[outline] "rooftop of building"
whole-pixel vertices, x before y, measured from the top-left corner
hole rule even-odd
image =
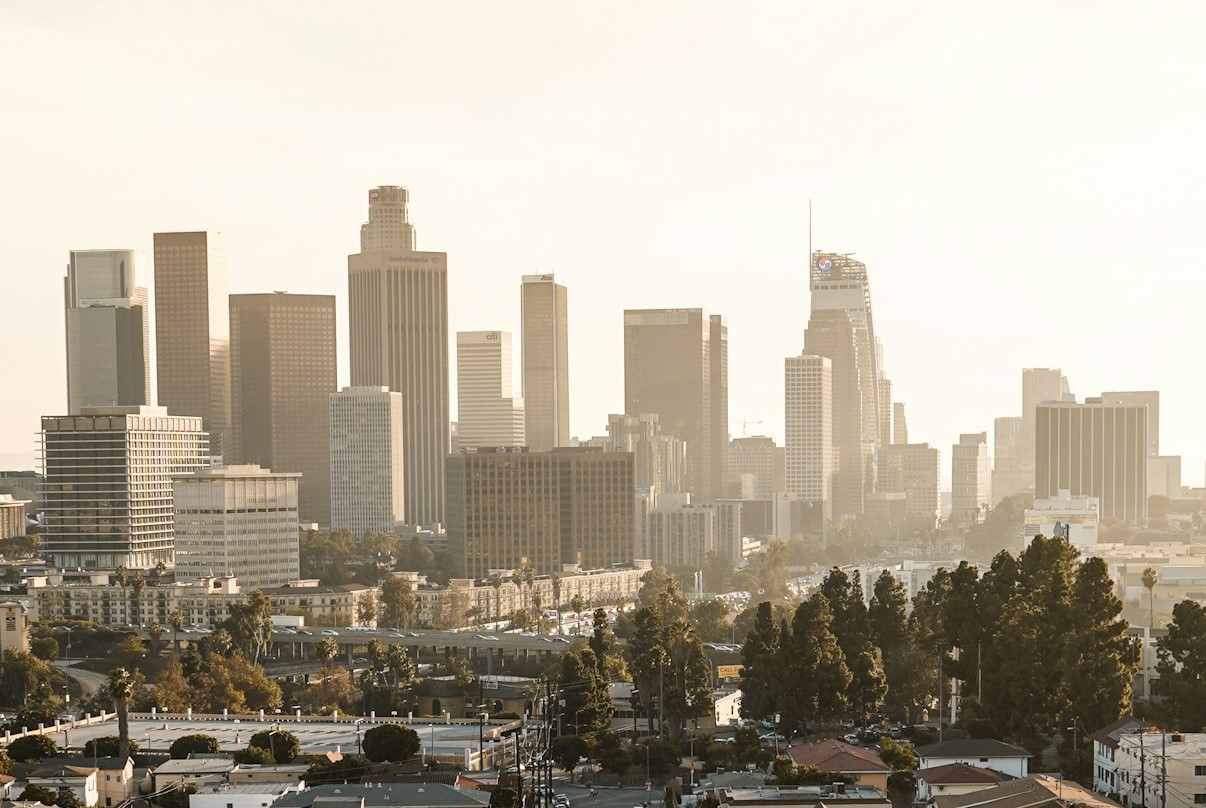
[[[1092,733],[1090,737],[1093,741],[1112,749],[1117,749],[1121,735],[1136,732],[1143,726],[1143,722],[1131,715],[1126,715]]]
[[[447,806],[451,808],[477,808],[488,803],[489,793],[458,789],[449,785],[438,783],[392,783],[383,784],[318,785],[284,797],[274,803],[274,808],[309,808],[316,805],[322,808],[341,808],[346,804],[371,808],[375,806]]]
[[[880,790],[872,786],[840,784],[785,787],[766,786],[746,788],[735,787],[715,788],[720,805],[824,806],[837,803],[884,806],[891,804]]]
[[[989,788],[962,795],[939,796],[934,799],[935,808],[1037,808],[1044,805],[1076,806],[1080,808],[1117,808],[1118,804],[1083,788],[1068,780],[1058,780],[1046,775],[1034,775],[1030,777],[1005,782]]]
[[[1003,782],[1006,776],[991,769],[974,766],[964,763],[952,763],[939,766],[918,770],[915,777],[932,785],[950,785],[991,784]]]
[[[225,774],[233,770],[236,765],[232,758],[204,758],[193,757],[185,759],[170,759],[155,767],[156,776],[202,774]]]
[[[821,771],[842,772],[890,772],[890,768],[874,751],[833,739],[828,739],[816,742],[791,746],[788,751],[793,760],[800,765],[812,766]]]
[[[919,747],[915,750],[917,755],[922,758],[967,757],[1030,758],[1030,753],[1024,748],[993,739],[980,739],[966,738],[946,741]]]
[[[206,467],[187,473],[170,475],[175,479],[179,480],[200,479],[259,478],[302,478],[302,472],[275,472],[255,464],[237,464]]]

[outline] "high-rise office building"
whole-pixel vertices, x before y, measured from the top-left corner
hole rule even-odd
[[[300,578],[299,547],[298,474],[273,472],[254,465],[209,467],[172,479],[177,580],[186,581],[207,577],[234,575],[243,591],[283,586]]]
[[[1020,439],[1022,467],[1027,490],[1035,490],[1036,476],[1035,460],[1037,407],[1046,402],[1066,402],[1075,400],[1067,379],[1059,368],[1023,368],[1022,373],[1022,423]]]
[[[210,438],[211,454],[225,456],[231,448],[230,338],[226,244],[220,233],[198,232],[154,233],[154,264],[158,403],[174,415],[200,415]]]
[[[691,503],[690,493],[660,495],[657,504],[650,513],[648,534],[652,553],[651,559],[654,565],[700,569],[717,550],[716,531],[716,512],[710,507]]]
[[[383,387],[350,387],[330,395],[330,464],[332,529],[346,529],[358,537],[367,532],[388,532],[404,520],[403,433],[403,414],[402,395]]]
[[[87,407],[77,416],[48,416],[42,418],[41,449],[45,477],[40,487],[45,517],[42,539],[44,549],[58,568],[113,569],[120,565],[131,569],[154,567],[158,561],[171,561],[173,548],[173,510],[171,484],[172,476],[195,471],[207,463],[207,440],[200,417],[170,416],[163,407]]]
[[[728,459],[728,474],[731,482],[740,483],[748,474],[751,484],[750,499],[765,501],[772,501],[776,493],[782,491],[784,471],[780,469],[780,458],[782,454],[772,438],[764,436],[734,438],[730,443]]]
[[[1113,391],[1101,393],[1101,400],[1105,403],[1110,403],[1130,405],[1145,405],[1147,409],[1148,432],[1147,449],[1149,457],[1159,456],[1159,429],[1160,395],[1158,391]]]
[[[65,309],[68,409],[71,414],[78,414],[86,407],[139,406],[151,404],[150,344],[147,275],[144,255],[131,250],[84,250],[71,252],[65,282]]]
[[[996,507],[1001,501],[1008,497],[1022,494],[1028,490],[1027,473],[1023,457],[1032,450],[1022,444],[1023,418],[1016,416],[995,418],[994,423],[993,466],[991,484],[992,506]]]
[[[403,395],[405,507],[408,524],[430,525],[444,521],[444,466],[449,447],[449,375],[447,253],[416,251],[415,230],[407,219],[408,190],[393,186],[383,186],[369,191],[369,219],[361,228],[361,252],[348,256],[349,288],[350,379],[353,386],[384,386]]]
[[[231,295],[230,300],[233,438],[233,460],[241,464],[254,464],[280,472],[300,472],[299,507],[302,521],[330,525],[330,451],[329,396],[337,389],[336,374],[335,297],[324,295],[306,295],[279,293]]]
[[[556,275],[523,275],[521,290],[521,310],[523,354],[523,398],[525,403],[526,443],[531,451],[547,451],[557,447],[569,445],[569,412],[567,290],[563,278]]]
[[[991,464],[987,443],[987,432],[961,434],[959,442],[952,447],[952,507],[950,519],[952,526],[967,527],[984,521],[991,503]]]
[[[686,443],[676,436],[663,434],[655,414],[632,415],[612,414],[608,416],[608,437],[601,443],[606,452],[632,452],[634,460],[634,480],[637,487],[652,486],[660,494],[678,493],[685,491],[686,467]]]
[[[506,331],[457,332],[457,389],[458,405],[457,442],[458,448],[522,446],[525,439],[525,401],[514,396],[512,364],[512,336]]]
[[[908,433],[907,422],[905,412],[905,404],[901,402],[895,402],[893,405],[893,429],[891,439],[891,443],[896,444],[903,444],[908,443]]]
[[[630,415],[656,414],[663,433],[678,437],[686,442],[687,462],[687,487],[701,503],[718,498],[723,492],[728,441],[727,326],[723,317],[716,315],[706,316],[701,309],[656,309],[652,310],[627,310],[624,314],[625,412]]]
[[[565,448],[535,454],[517,448],[469,450],[449,458],[447,466],[449,515],[447,529],[449,549],[462,577],[483,578],[493,569],[515,569],[530,565],[539,574],[559,573],[567,563],[597,569],[634,560],[634,495],[632,454]]]
[[[1144,404],[1105,403],[1101,398],[1088,398],[1084,403],[1066,402],[1047,402],[1036,406],[1036,499],[1049,499],[1066,490],[1073,497],[1097,497],[1100,501],[1101,517],[1139,524],[1146,520],[1148,491],[1147,479],[1149,434],[1147,425],[1148,407]]]
[[[936,523],[940,515],[940,451],[924,443],[919,444],[894,444],[888,447],[884,454],[885,467],[881,473],[882,492],[891,493],[896,492],[905,494],[905,516],[931,527]]]
[[[866,265],[846,255],[814,252],[810,274],[811,312],[805,335],[804,353],[828,357],[833,364],[834,515],[838,517],[856,516],[862,513],[866,494],[875,490],[877,483],[877,459],[888,438],[879,433],[885,426],[885,406],[880,403],[881,392],[889,391],[880,363],[881,350],[875,335]]]
[[[827,357],[806,354],[785,359],[785,494],[794,501],[811,504],[817,516],[810,528],[822,530],[833,514],[834,463],[833,362]]]

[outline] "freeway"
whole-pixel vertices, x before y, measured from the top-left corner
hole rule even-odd
[[[73,667],[74,661],[57,660],[53,664],[64,671],[68,677],[79,682],[86,694],[94,693],[99,689],[103,689],[107,683],[107,677],[103,674],[85,670]]]

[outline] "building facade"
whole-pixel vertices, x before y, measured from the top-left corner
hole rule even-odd
[[[1100,513],[1100,501],[1095,497],[1073,497],[1065,490],[1050,498],[1034,500],[1032,506],[1024,511],[1023,541],[1027,545],[1036,536],[1040,535],[1050,538],[1058,535],[1067,539],[1071,545],[1083,548],[1092,548],[1097,544]]]
[[[728,473],[730,482],[734,482],[744,487],[744,475],[749,475],[750,489],[748,499],[767,501],[773,500],[776,493],[783,489],[785,472],[780,466],[781,453],[772,438],[764,436],[735,438],[730,442],[728,458]]]
[[[0,494],[0,539],[25,536],[27,527],[26,508],[30,501],[15,499],[11,494]]]
[[[569,445],[569,388],[567,288],[561,275],[523,275],[521,287],[521,312],[523,352],[523,397],[525,404],[525,426],[526,444],[531,451],[538,452]]]
[[[950,521],[954,527],[967,527],[983,522],[987,515],[991,502],[991,462],[989,456],[986,433],[961,433],[959,442],[952,447],[952,507]]]
[[[1101,393],[1100,399],[1105,403],[1138,406],[1147,406],[1147,449],[1149,457],[1159,456],[1159,430],[1160,396],[1159,391],[1113,391]]]
[[[686,488],[702,502],[722,497],[726,475],[728,440],[727,325],[720,315],[707,315],[700,309],[652,309],[648,310],[626,310],[624,314],[625,412],[630,415],[656,414],[663,434],[675,436],[686,442],[687,464]]]
[[[148,280],[145,255],[131,250],[85,250],[71,252],[65,280],[65,309],[68,409],[70,414],[77,415],[86,407],[140,406],[152,404],[151,391]]]
[[[276,293],[231,295],[229,300],[232,343],[232,395],[234,463],[259,465],[280,472],[300,472],[299,505],[302,521],[330,525],[330,435],[329,412],[330,394],[336,390],[336,320],[334,296]]]
[[[1100,501],[1102,518],[1111,518],[1130,523],[1142,523],[1147,517],[1148,430],[1146,421],[1148,410],[1146,404],[1120,404],[1103,402],[1100,398],[1088,398],[1084,404],[1072,402],[1053,402],[1038,405],[1036,409],[1036,499],[1047,499],[1067,490],[1072,497],[1097,497]]]
[[[279,586],[299,578],[299,550],[298,473],[274,472],[252,465],[207,468],[174,478],[172,483],[174,515],[176,574],[178,580],[188,581],[220,575],[235,576],[247,591]]]
[[[663,434],[656,415],[652,414],[633,415],[611,414],[608,418],[608,436],[604,444],[604,450],[614,452],[632,452],[634,461],[634,478],[636,486],[653,486],[660,493],[677,493],[685,490],[687,461],[685,442],[676,436]]]
[[[27,607],[22,603],[15,601],[2,601],[0,605],[0,658],[11,651],[15,653],[21,652],[28,653],[30,649],[30,620]]]
[[[1025,368],[1022,372],[1022,409],[1020,441],[1020,457],[1025,490],[1035,491],[1037,496],[1046,496],[1037,493],[1036,484],[1036,431],[1039,405],[1048,402],[1071,402],[1075,400],[1067,379],[1059,368]]]
[[[597,569],[633,562],[633,462],[631,454],[568,448],[534,454],[521,449],[465,451],[448,459],[449,502],[448,545],[461,577],[483,578],[493,569],[533,568],[542,575],[557,572],[567,564]]]
[[[1030,450],[1022,445],[1022,418],[1014,416],[995,418],[994,423],[993,465],[991,481],[992,507],[996,507],[1001,501],[1008,497],[1022,494],[1028,490],[1028,481],[1023,455]]]
[[[403,395],[405,511],[409,524],[432,525],[444,521],[444,466],[449,447],[449,374],[447,253],[416,251],[415,230],[407,219],[408,190],[393,186],[383,186],[369,191],[369,219],[361,228],[361,252],[348,256],[349,292],[350,377],[352,386],[384,386]]]
[[[112,569],[122,565],[134,570],[173,560],[172,476],[197,470],[208,461],[207,437],[199,417],[170,416],[163,407],[119,407],[115,408],[85,408],[79,416],[47,416],[42,418],[41,449],[45,476],[41,486],[45,523],[42,538],[44,550],[58,568]]]
[[[200,416],[209,435],[211,454],[226,457],[231,449],[231,408],[230,341],[226,243],[222,234],[203,231],[154,233],[154,267],[158,403],[174,415]]]
[[[905,510],[907,518],[915,519],[932,527],[940,517],[940,451],[924,443],[891,445],[884,454],[884,467],[881,471],[881,489],[885,492],[901,492],[905,494]]]
[[[833,404],[833,361],[827,357],[806,354],[785,360],[785,487],[787,497],[794,501],[809,504],[818,515],[818,526],[822,528],[833,516],[835,447],[833,440],[834,421]]]
[[[345,529],[360,537],[367,532],[385,532],[404,521],[403,403],[401,395],[384,387],[351,387],[330,395],[330,463],[332,530]]]
[[[504,331],[457,332],[457,394],[458,402],[457,443],[458,449],[468,448],[522,446],[525,440],[525,400],[514,396],[512,361],[512,335]]]

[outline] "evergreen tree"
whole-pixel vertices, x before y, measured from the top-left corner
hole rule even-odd
[[[772,714],[780,704],[785,683],[779,672],[781,644],[780,628],[775,618],[771,602],[765,601],[758,605],[753,629],[746,637],[742,650],[743,665],[741,682],[742,700],[742,714],[748,717],[761,718]]]
[[[1101,727],[1119,718],[1128,708],[1131,686],[1136,667],[1131,643],[1127,636],[1127,622],[1121,618],[1122,605],[1115,593],[1106,563],[1100,557],[1088,558],[1077,568],[1071,600],[1072,627],[1065,634],[1068,644],[1064,657],[1062,676],[1066,701],[1059,726],[1065,726],[1078,717],[1084,727]]]
[[[1206,609],[1196,601],[1184,600],[1174,606],[1167,634],[1156,642],[1158,659],[1156,670],[1159,676],[1155,683],[1155,692],[1164,698],[1162,709],[1170,728],[1197,731],[1206,726]]]
[[[786,662],[783,666],[787,674],[785,686],[791,688],[782,698],[783,725],[789,727],[802,726],[806,720],[817,718],[831,718],[839,714],[846,706],[846,695],[852,678],[837,640],[831,629],[833,619],[828,600],[819,590],[797,608],[791,627],[791,639],[782,641],[782,654],[786,654]]]

